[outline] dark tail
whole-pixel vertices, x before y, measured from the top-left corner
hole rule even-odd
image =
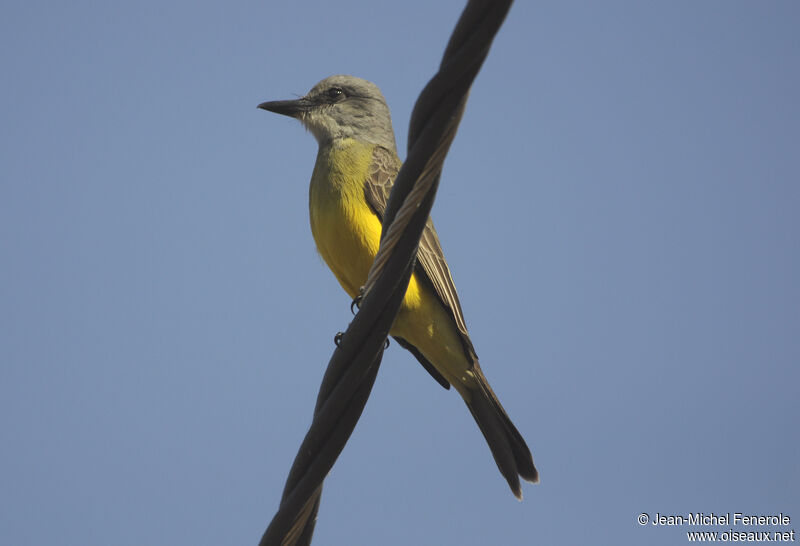
[[[522,495],[519,476],[528,481],[534,483],[539,481],[538,472],[535,467],[531,453],[525,441],[508,416],[476,363],[474,369],[479,388],[471,391],[471,400],[465,401],[480,429],[486,439],[500,472],[506,479],[513,493],[521,501]]]

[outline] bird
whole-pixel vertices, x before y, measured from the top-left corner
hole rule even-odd
[[[349,296],[355,300],[359,295],[379,246],[383,216],[392,185],[401,166],[388,105],[378,86],[371,82],[351,75],[334,75],[321,80],[305,95],[297,99],[263,102],[257,108],[297,119],[317,139],[318,151],[309,187],[309,209],[311,229],[318,252]],[[390,335],[414,356],[438,383],[448,390],[451,384],[462,397],[486,440],[497,466],[517,499],[523,500],[519,476],[529,482],[538,483],[539,475],[526,442],[509,417],[485,377],[467,329],[458,295],[433,222],[429,217],[422,234],[414,270]]]

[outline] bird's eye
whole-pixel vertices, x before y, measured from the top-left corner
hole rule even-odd
[[[344,93],[342,89],[337,87],[332,87],[334,88],[330,88],[327,92],[327,96],[330,98],[335,100],[339,100],[344,97]]]

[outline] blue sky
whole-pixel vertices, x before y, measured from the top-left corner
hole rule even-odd
[[[525,486],[522,504],[512,497],[470,415],[455,393],[444,391],[396,344],[388,351],[364,416],[327,481],[314,544],[682,544],[687,528],[638,526],[639,513],[788,513],[791,526],[736,530],[789,530],[799,523],[800,219],[800,8],[796,2],[520,2],[514,6],[477,81],[445,169],[433,213],[484,371],[534,453],[543,482]],[[463,2],[11,2],[0,17],[0,158],[0,542],[19,545],[256,544],[277,506],[283,482],[307,427],[335,333],[349,324],[349,300],[315,253],[307,218],[307,190],[317,144],[295,121],[256,110],[258,102],[298,96],[328,74],[351,73],[377,82],[388,99],[402,150],[412,104],[437,65]]]

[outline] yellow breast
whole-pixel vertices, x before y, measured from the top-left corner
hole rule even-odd
[[[379,246],[381,227],[381,222],[366,202],[364,184],[369,172],[374,145],[349,139],[343,139],[319,150],[310,186],[309,203],[311,229],[318,251],[347,293],[353,298],[357,296],[367,277],[371,265]],[[406,295],[406,306],[418,298],[417,282],[413,277]]]
[[[364,282],[379,244],[381,225],[377,217],[367,205],[364,194],[364,182],[367,176],[374,146],[346,139],[319,150],[310,187],[310,219],[312,232],[318,251],[348,294],[355,299]]]

